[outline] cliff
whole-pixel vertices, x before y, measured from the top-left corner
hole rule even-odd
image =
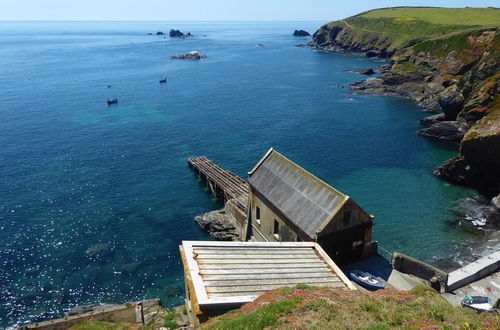
[[[375,56],[390,59],[390,68],[382,71],[380,76],[353,84],[352,88],[358,93],[402,96],[414,100],[427,111],[441,111],[437,114],[421,121],[420,135],[440,139],[460,142],[460,154],[434,170],[434,174],[448,181],[476,188],[491,198],[500,192],[500,100],[499,96],[500,34],[500,10],[493,8],[470,8],[456,9],[434,8],[388,8],[368,12],[322,26],[313,36],[312,46],[325,51],[336,51],[362,53],[370,57]]]

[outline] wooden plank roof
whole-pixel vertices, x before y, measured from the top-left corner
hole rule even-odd
[[[271,203],[292,222],[313,239],[317,238],[317,231],[324,227],[334,216],[349,197],[335,189],[307,171],[271,148],[249,174],[249,181],[251,188],[255,189]]]
[[[353,285],[316,242],[287,242],[283,243],[243,242],[217,242],[183,241],[180,248],[183,255],[183,261],[186,274],[193,286],[196,300],[200,307],[222,305],[241,305],[251,301],[266,292],[281,287],[302,284],[333,287],[344,289],[355,290]]]

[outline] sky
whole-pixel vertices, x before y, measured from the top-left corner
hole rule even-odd
[[[416,1],[378,0],[250,0],[243,1],[239,0],[0,0],[0,20],[112,20],[163,21],[250,20],[279,20],[302,21],[329,21],[348,17],[366,10],[383,7],[400,6],[412,6],[473,7],[500,6],[500,0],[458,0],[454,1],[438,0],[431,1],[425,0]]]

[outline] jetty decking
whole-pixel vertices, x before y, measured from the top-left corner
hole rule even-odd
[[[188,158],[188,164],[201,178],[203,182],[205,182],[213,194],[218,198],[225,203],[233,198],[237,204],[238,208],[246,214],[247,209],[248,189],[247,181],[241,178],[232,172],[225,170],[204,156]]]

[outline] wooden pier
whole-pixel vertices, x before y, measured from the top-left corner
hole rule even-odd
[[[220,199],[225,204],[230,200],[234,200],[238,208],[245,214],[247,210],[248,190],[248,184],[249,183],[232,172],[225,170],[204,156],[201,157],[189,158],[187,163],[192,170],[199,175],[202,181],[206,183],[213,195]]]

